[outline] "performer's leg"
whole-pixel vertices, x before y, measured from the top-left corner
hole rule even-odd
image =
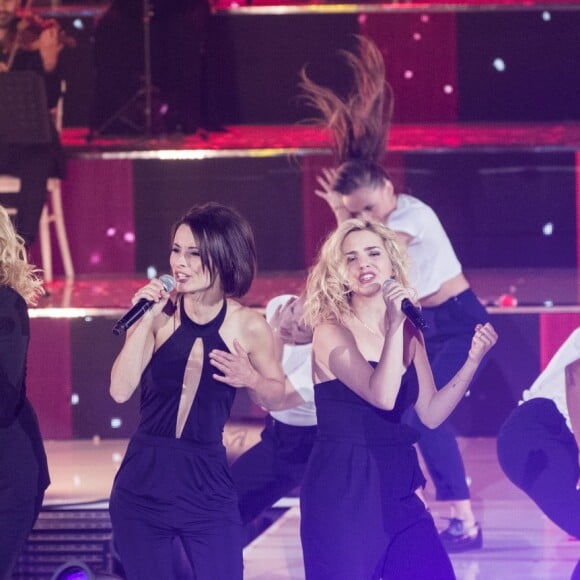
[[[452,426],[447,422],[434,429],[429,429],[422,424],[414,410],[410,410],[408,421],[420,434],[418,445],[436,490],[436,500],[441,501],[469,500],[470,494],[466,481],[465,468]],[[465,360],[467,354],[466,337],[461,335],[457,337],[450,337],[441,342],[432,341],[429,353],[436,386],[440,388],[454,376]]]
[[[450,527],[442,534],[442,540],[449,551],[455,551],[481,547],[481,530],[473,514],[463,461],[452,426],[448,421],[435,429],[426,429],[412,411],[409,421],[421,434],[418,444],[428,470],[435,486],[437,500],[450,502],[452,521]],[[449,382],[465,362],[470,347],[475,326],[479,323],[485,323],[489,318],[487,313],[472,291],[468,290],[455,297],[438,307],[424,309],[424,315],[428,324],[425,334],[427,350],[437,388],[441,388]]]
[[[125,503],[119,493],[115,493],[111,496],[110,509],[114,544],[121,561],[125,574],[126,580],[158,580],[162,578],[170,578],[173,568],[173,552],[172,541],[175,533],[166,526],[157,517],[149,518],[146,508],[137,509],[134,504],[129,505]]]
[[[243,575],[242,542],[242,527],[234,518],[230,521],[224,519],[220,522],[214,522],[202,533],[181,534],[183,548],[193,568],[195,580],[242,580]]]
[[[513,410],[500,429],[497,439],[498,459],[505,474],[515,485],[524,491],[553,522],[569,534],[580,539],[580,492],[576,487],[580,473],[578,461],[578,448],[573,435],[567,427],[565,420],[551,400],[539,398],[529,400]]]
[[[11,572],[17,560],[36,519],[37,513],[37,500],[33,498],[26,503],[15,506],[9,509],[0,510],[0,580],[7,580],[12,577]]]
[[[262,432],[260,442],[241,455],[231,466],[231,473],[239,499],[240,512],[243,524],[247,524],[257,517],[264,510],[271,506],[279,497],[277,477],[274,471],[274,461],[276,453],[276,436],[272,418],[268,415],[265,427]]]
[[[572,573],[570,580],[580,580],[580,559],[579,559]]]
[[[15,197],[17,210],[16,224],[18,233],[22,236],[28,246],[36,239],[38,231],[40,218],[44,204],[46,200],[47,191],[46,187],[51,168],[54,162],[51,149],[46,146],[24,146],[19,148],[19,153],[14,166],[15,174],[21,179],[21,186],[20,193]]]
[[[268,415],[261,437],[261,441],[236,460],[230,469],[238,495],[242,522],[246,524],[253,520],[263,511],[290,492],[301,483],[314,441],[316,427],[298,427],[281,424]]]
[[[443,501],[465,500],[470,498],[469,489],[467,485],[464,465],[454,432],[450,426],[445,423],[435,429],[429,429],[422,424],[414,411],[408,419],[409,423],[420,432],[420,438],[418,444],[422,455],[436,490],[436,500]]]
[[[381,580],[415,580],[419,579],[440,580],[453,580],[455,576],[451,562],[442,544],[432,519],[426,518],[405,529],[394,538],[387,550],[382,572]]]

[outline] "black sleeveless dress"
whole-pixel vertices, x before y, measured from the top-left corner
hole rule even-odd
[[[337,379],[316,385],[315,394],[318,422],[318,435],[301,489],[301,536],[307,580],[368,580],[379,576],[385,551],[395,535],[400,531],[425,518],[431,519],[414,491],[425,483],[413,444],[417,439],[417,433],[410,427],[400,422],[404,411],[416,402],[418,391],[415,369],[412,364],[404,374],[401,387],[393,411],[385,411],[372,406]]]
[[[116,545],[128,578],[137,580],[171,578],[174,558],[169,547],[175,538],[179,537],[195,571],[191,579],[231,580],[242,578],[242,539],[237,497],[227,463],[222,435],[237,390],[212,378],[217,371],[210,363],[208,355],[212,349],[228,350],[219,333],[227,308],[227,301],[215,319],[204,325],[196,324],[187,317],[181,300],[181,324],[170,338],[156,351],[141,377],[141,418],[137,432],[131,439],[124,459],[115,479],[110,501],[110,509]],[[197,339],[203,343],[203,360],[200,382],[180,438],[176,438],[176,423],[188,358]]]

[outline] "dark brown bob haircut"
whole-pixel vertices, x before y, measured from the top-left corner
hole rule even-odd
[[[233,208],[214,202],[210,202],[202,205],[194,206],[179,220],[173,226],[171,236],[172,244],[177,230],[182,225],[187,225],[191,230],[199,246],[200,256],[203,267],[210,273],[210,277],[212,284],[219,275],[224,293],[228,296],[241,298],[248,292],[256,273],[257,265],[256,248],[254,234],[247,220]]]

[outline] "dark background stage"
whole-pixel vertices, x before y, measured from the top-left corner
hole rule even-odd
[[[348,87],[349,77],[337,51],[354,46],[354,35],[363,34],[374,38],[386,57],[388,77],[396,96],[395,121],[399,123],[441,123],[556,122],[580,120],[580,71],[577,65],[580,11],[576,2],[468,2],[323,4],[305,3],[283,6],[224,6],[215,11],[208,24],[206,91],[208,104],[224,125],[290,125],[305,120],[309,112],[298,91],[299,71],[305,66],[315,80],[337,89]],[[71,127],[89,126],[93,102],[95,73],[94,32],[107,4],[81,6],[77,5],[43,10],[48,16],[56,16],[68,32],[77,39],[77,48],[63,52],[62,61],[69,87],[64,124]],[[124,51],[125,38],[116,38],[118,52]]]
[[[476,294],[487,307],[501,338],[467,395],[450,419],[460,436],[477,511],[484,514],[487,549],[454,557],[454,566],[460,580],[540,577],[551,580],[567,578],[578,557],[576,547],[506,480],[497,463],[494,438],[500,425],[569,333],[580,324],[578,269],[580,262],[580,3],[576,0],[473,0],[329,3],[316,0],[213,0],[198,85],[205,122],[195,130],[144,129],[142,98],[132,99],[143,84],[143,30],[114,35],[105,46],[115,68],[133,54],[137,59],[99,94],[129,105],[112,132],[97,123],[99,64],[104,54],[97,34],[109,1],[37,0],[33,5],[43,16],[54,17],[78,44],[60,55],[66,84],[62,138],[69,170],[62,184],[64,211],[76,276],[66,280],[54,238],[56,280],[46,285],[50,294],[30,311],[32,328],[27,384],[47,447],[53,479],[39,521],[22,555],[16,579],[52,579],[55,569],[69,559],[81,559],[95,571],[113,571],[113,556],[106,498],[138,416],[138,396],[119,406],[108,395],[109,372],[123,340],[110,332],[115,321],[127,310],[131,297],[148,275],[168,271],[169,226],[192,204],[211,199],[234,205],[248,218],[256,232],[260,272],[244,302],[260,310],[277,293],[299,292],[322,239],[334,224],[324,203],[313,194],[320,170],[333,164],[328,135],[306,122],[312,114],[299,95],[299,73],[304,65],[315,80],[343,92],[351,81],[338,52],[354,46],[356,33],[372,37],[382,50],[397,103],[385,161],[398,190],[412,193],[435,208],[450,236]],[[296,507],[271,530],[273,537],[245,554],[245,576],[253,578],[303,578]],[[264,413],[240,391],[224,437],[230,459],[257,441]],[[166,103],[156,97],[152,100],[156,119]],[[32,258],[40,262],[39,246],[32,247]]]
[[[223,131],[110,135],[89,133],[95,90],[95,33],[107,3],[64,3],[39,8],[45,15],[56,17],[77,41],[77,47],[61,53],[66,82],[63,141],[68,155],[68,174],[63,186],[65,213],[76,277],[73,284],[53,283],[50,298],[36,308],[30,387],[47,438],[127,437],[136,425],[136,400],[119,407],[107,398],[108,371],[120,344],[110,333],[111,322],[126,308],[134,287],[152,271],[166,271],[170,224],[192,204],[211,199],[234,205],[248,217],[256,233],[259,253],[259,280],[246,301],[260,308],[275,294],[300,288],[323,236],[332,226],[332,217],[313,192],[319,170],[332,164],[328,136],[303,121],[312,115],[299,96],[298,75],[304,65],[312,77],[342,91],[350,80],[337,52],[354,45],[356,33],[375,39],[386,57],[388,77],[396,95],[395,120],[385,161],[398,188],[427,201],[441,217],[477,293],[491,311],[502,338],[487,367],[452,420],[462,435],[491,435],[567,333],[577,325],[579,244],[580,72],[578,68],[580,7],[576,2],[501,2],[350,4],[217,4],[210,20],[203,87],[205,103]],[[261,412],[239,396],[235,417],[259,417]],[[518,308],[498,308],[504,293],[516,296]],[[124,51],[122,37],[116,50]]]

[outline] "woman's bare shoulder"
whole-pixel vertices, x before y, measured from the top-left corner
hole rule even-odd
[[[232,299],[228,299],[227,310],[226,323],[230,326],[237,328],[240,332],[247,333],[263,330],[268,324],[263,314],[258,309],[244,305]]]
[[[313,346],[325,344],[328,345],[340,342],[342,343],[355,341],[353,335],[350,329],[346,325],[335,322],[323,322],[314,329],[313,338]]]

